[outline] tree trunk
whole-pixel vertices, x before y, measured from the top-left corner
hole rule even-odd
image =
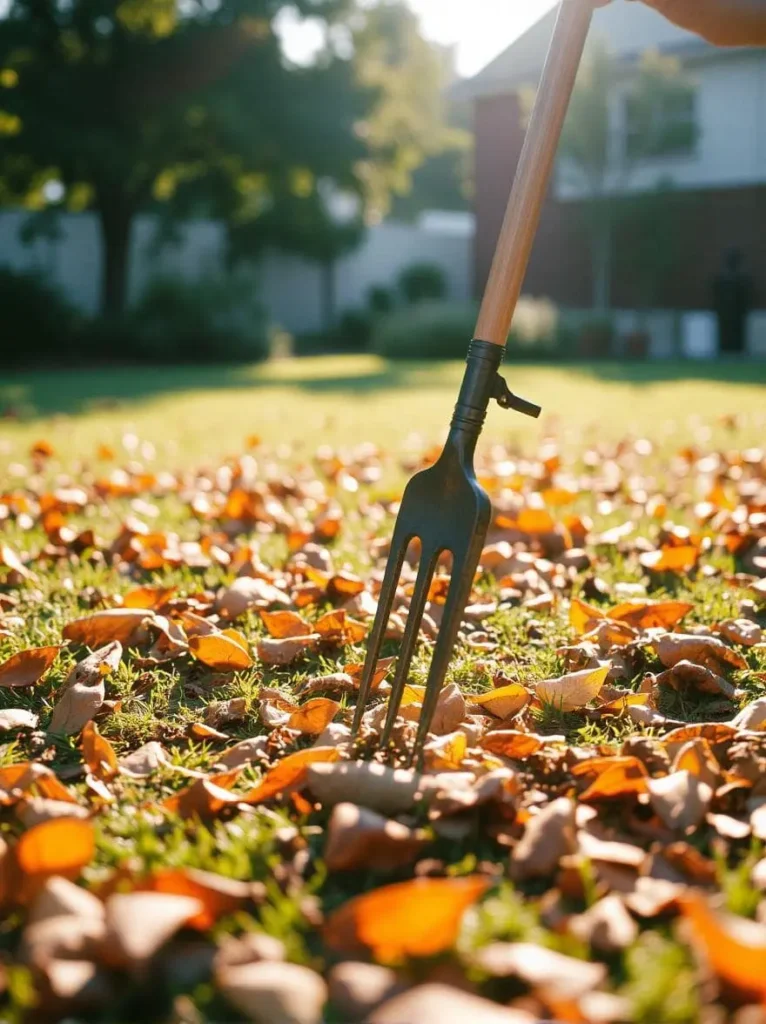
[[[328,333],[334,330],[336,323],[336,285],[335,260],[329,260],[321,264],[321,308],[323,328]]]
[[[98,207],[102,240],[102,265],[101,312],[109,316],[121,314],[125,309],[127,294],[130,243],[134,216],[134,208],[123,195],[101,197]]]

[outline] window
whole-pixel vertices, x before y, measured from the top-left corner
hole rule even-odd
[[[696,95],[693,89],[683,86],[669,88],[653,98],[629,94],[625,97],[624,118],[625,132],[624,151],[627,161],[633,161],[668,156],[687,156],[695,153],[697,137]]]

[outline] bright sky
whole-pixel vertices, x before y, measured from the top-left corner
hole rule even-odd
[[[457,45],[458,72],[469,77],[474,74],[505,49],[510,43],[553,5],[554,0],[409,0],[410,5],[420,16],[425,35],[441,43]]]

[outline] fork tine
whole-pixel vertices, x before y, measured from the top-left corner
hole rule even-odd
[[[426,690],[415,743],[410,756],[410,763],[417,757],[418,768],[422,769],[424,743],[432,722],[465,608],[469,599],[480,554],[480,545],[478,550],[464,553],[463,558],[453,557],[451,580],[442,621],[435,646],[426,684]]]
[[[435,570],[438,555],[436,551],[427,552],[422,548],[418,574],[409,610],[404,634],[397,661],[394,679],[392,684],[386,721],[381,737],[381,746],[384,747],[388,744],[400,706],[417,640],[426,603],[431,579]]]
[[[395,528],[372,629],[368,638],[366,655],[352,728],[353,735],[359,730],[369,697],[377,663],[384,638],[409,543],[413,538],[412,531],[400,527],[398,522]]]

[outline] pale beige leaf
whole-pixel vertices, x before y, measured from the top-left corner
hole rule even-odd
[[[533,684],[535,693],[542,702],[564,712],[577,710],[585,706],[599,694],[606,680],[610,667],[606,665],[594,670],[589,669],[572,673],[556,679],[550,679]]]
[[[687,770],[681,770],[664,777],[647,779],[647,789],[653,810],[668,828],[684,832],[694,829],[703,821],[713,798],[713,789]]]
[[[270,962],[258,962],[222,968],[217,975],[218,987],[227,1000],[250,1020],[263,1024],[321,1024],[323,1006],[327,999],[327,987],[320,975],[306,967],[292,963]]]
[[[127,966],[138,965],[149,959],[181,928],[204,909],[200,900],[183,895],[149,892],[114,893],[106,902],[106,920],[107,934],[104,953],[110,963],[116,966]]]

